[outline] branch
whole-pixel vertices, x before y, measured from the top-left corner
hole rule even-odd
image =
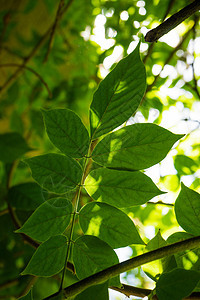
[[[114,287],[108,287],[119,292],[123,294],[127,297],[134,296],[143,298],[149,296],[152,292],[152,290],[151,289],[147,289],[141,288],[136,287],[124,284],[122,284],[122,288]],[[192,294],[182,300],[199,300],[200,298],[200,292],[193,292]],[[154,300],[158,300],[158,299],[156,295],[154,295],[152,299]]]
[[[23,63],[22,66],[17,69],[5,83],[0,89],[0,96],[11,86],[22,72],[24,68],[27,64],[36,54],[40,48],[46,40],[52,30],[54,24],[50,26],[46,32],[31,51],[27,57],[25,58]],[[73,0],[68,0],[68,2],[62,11],[62,16],[64,15],[72,4]]]
[[[186,19],[192,15],[197,11],[200,10],[200,2],[199,0],[195,0],[195,1],[182,9],[178,12],[173,15],[154,29],[151,30],[146,34],[145,39],[146,42],[152,42],[156,41],[164,35],[176,27]]]
[[[48,59],[48,57],[50,53],[53,43],[53,41],[56,29],[59,21],[62,16],[62,11],[64,4],[64,0],[60,0],[60,3],[59,3],[57,11],[56,16],[54,23],[52,27],[50,38],[48,45],[47,53],[46,54],[43,62],[46,62]]]
[[[108,280],[109,279],[118,275],[121,273],[126,272],[133,269],[145,264],[165,257],[171,255],[175,254],[179,252],[200,247],[200,236],[195,237],[163,247],[135,257],[118,264],[112,266],[108,268],[90,276],[64,289],[65,295],[67,297],[71,297],[82,292],[89,287],[93,285],[99,284]],[[54,294],[43,299],[44,300],[50,299],[59,294],[58,292]]]
[[[27,66],[22,64],[22,65],[14,63],[7,63],[5,64],[0,64],[0,67],[16,67],[23,68],[30,71],[31,72],[37,77],[39,78],[39,79],[45,87],[49,95],[49,98],[52,98],[52,94],[47,84],[44,80],[40,75],[39,73],[38,73],[33,69]]]

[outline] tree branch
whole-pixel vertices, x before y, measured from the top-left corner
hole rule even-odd
[[[164,35],[176,27],[186,19],[192,15],[197,11],[200,10],[200,2],[199,0],[195,0],[195,1],[182,9],[178,12],[173,15],[157,27],[151,30],[146,34],[145,39],[146,42],[152,42],[156,41]]]
[[[24,60],[23,64],[16,70],[4,84],[0,89],[0,96],[11,86],[22,72],[24,68],[27,64],[36,54],[40,48],[46,40],[51,32],[52,32],[52,28],[54,24],[50,26],[42,37],[38,42],[34,48],[33,48],[29,54]],[[62,11],[62,16],[67,12],[73,1],[74,0],[68,0],[68,2]]]
[[[39,73],[38,73],[33,69],[27,66],[22,64],[22,65],[14,63],[7,63],[5,64],[0,64],[0,67],[16,67],[23,68],[30,71],[31,72],[40,80],[45,87],[49,95],[49,98],[52,98],[52,94],[47,84],[43,78],[41,77]]]
[[[175,254],[181,251],[189,250],[200,247],[200,236],[198,236],[179,242],[151,251],[130,259],[118,264],[112,266],[108,268],[90,276],[64,289],[65,295],[67,297],[71,297],[82,292],[89,287],[93,285],[99,284],[108,280],[109,279],[118,275],[121,273],[126,272],[133,269],[145,264],[165,257],[171,255]],[[54,294],[43,299],[44,300],[50,299],[58,294],[58,292]]]
[[[60,3],[59,3],[57,11],[55,20],[53,25],[52,28],[50,36],[50,40],[49,40],[47,52],[46,54],[43,62],[46,62],[48,59],[48,57],[50,53],[53,43],[53,41],[55,34],[56,29],[59,21],[62,15],[62,11],[64,4],[64,0],[60,0]]]

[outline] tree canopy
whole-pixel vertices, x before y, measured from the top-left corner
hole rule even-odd
[[[200,111],[200,42],[199,1],[179,0],[155,0],[151,1],[121,0],[98,0],[16,1],[1,1],[0,12],[0,230],[0,299],[74,299],[78,300],[91,299],[103,300],[110,299],[115,299],[114,290],[122,300],[127,296],[163,300],[200,298],[200,181],[199,177],[200,153],[199,137]]]

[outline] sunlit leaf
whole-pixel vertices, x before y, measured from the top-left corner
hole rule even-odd
[[[174,134],[167,130],[161,127],[154,124],[141,123],[128,126],[118,130],[108,135],[98,143],[93,152],[92,155],[93,160],[100,164],[104,166],[109,167],[120,169],[126,169],[139,170],[147,168],[161,161],[167,154],[175,142],[183,136]]]
[[[177,220],[180,226],[187,232],[196,235],[200,235],[200,194],[192,190],[187,187],[182,183],[181,186],[181,191],[175,203],[175,212]]]
[[[117,127],[130,118],[133,113],[137,110],[143,96],[146,86],[146,79],[144,66],[140,59],[139,52],[139,43],[135,50],[129,55],[118,63],[118,64],[107,76],[100,84],[94,95],[90,110],[91,137],[96,138],[107,133]]]
[[[16,231],[17,232],[21,233],[21,232],[26,234],[34,239],[42,242],[54,235],[62,234],[66,228],[70,221],[72,210],[72,206],[71,202],[64,198],[54,198],[45,202],[35,210],[33,214],[29,218],[21,228]]]
[[[55,109],[51,110],[43,110],[44,119],[47,133],[50,139],[55,146],[62,152],[70,156],[75,157],[82,157],[87,154],[89,145],[89,135],[87,130],[80,119],[77,114],[70,110],[66,109]]]
[[[98,168],[100,169],[93,170],[88,176],[85,181],[85,187],[90,196],[95,200],[107,203],[114,206],[121,207],[126,207],[144,204],[151,199],[156,196],[163,193],[163,192],[159,190],[150,178],[144,174],[138,171],[133,172],[113,170],[104,168]]]
[[[67,239],[65,236],[61,235],[57,235],[50,238],[46,241],[40,245],[32,257],[30,261],[25,269],[22,273],[22,275],[30,274],[32,275],[44,277],[48,277],[56,274],[60,271],[61,271],[64,266],[66,253],[67,249]]]
[[[79,219],[80,225],[84,233],[89,235],[93,235],[98,237],[108,243],[112,248],[116,248],[123,247],[133,244],[144,244],[132,220],[123,212],[115,207],[109,205],[104,203],[89,203],[82,208],[79,214]]]
[[[34,157],[26,160],[29,165],[31,169],[33,178],[44,188],[55,193],[62,194],[74,189],[80,182],[82,173],[82,170],[79,164],[73,159],[63,155],[50,153],[43,155]]]

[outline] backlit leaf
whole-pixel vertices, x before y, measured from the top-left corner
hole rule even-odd
[[[133,172],[113,170],[104,168],[100,168],[90,172],[88,176],[85,181],[85,187],[90,196],[95,200],[102,202],[105,202],[111,205],[119,207],[126,207],[138,205],[142,205],[154,197],[158,195],[164,193],[159,190],[150,178],[144,174],[138,171]]]
[[[108,167],[123,169],[139,170],[147,168],[159,162],[166,156],[168,152],[176,141],[182,137],[183,135],[174,134],[167,130],[161,127],[154,124],[145,124],[140,123],[124,127],[108,135],[99,142],[95,148],[92,154],[93,160],[102,165]]]
[[[84,233],[88,235],[93,235],[98,237],[108,243],[112,248],[116,248],[123,247],[133,244],[144,244],[132,220],[123,212],[115,207],[109,205],[104,203],[94,203],[94,202],[85,205],[81,210],[79,214],[79,219],[80,225]]]
[[[139,52],[139,43],[135,50],[125,58],[121,60],[118,64],[107,76],[100,84],[94,95],[90,110],[90,115],[91,135],[93,139],[107,133],[117,127],[130,118],[133,113],[137,110],[143,96],[146,86],[146,75],[144,66],[140,59]]]
[[[192,190],[187,187],[182,183],[181,186],[181,191],[175,203],[175,212],[177,220],[179,224],[183,229],[189,233],[196,235],[200,235],[200,194]]]

